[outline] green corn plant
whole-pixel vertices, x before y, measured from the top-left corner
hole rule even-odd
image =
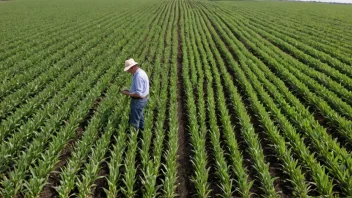
[[[210,118],[210,126],[212,130],[210,133],[210,137],[214,147],[214,152],[217,168],[216,170],[219,176],[221,183],[219,185],[223,192],[221,196],[226,197],[232,197],[232,182],[228,173],[228,167],[225,161],[224,154],[219,144],[219,130],[217,127],[215,114],[214,110],[215,108],[214,103],[210,104],[212,100],[210,97],[207,98],[209,105],[213,105],[210,114],[214,116]],[[198,83],[198,99],[199,103],[198,103],[200,114],[200,123],[205,123],[205,106],[203,98],[204,97],[203,88],[203,80],[204,76],[201,64],[208,64],[204,58],[206,58],[205,52],[201,51],[203,59],[202,63],[200,61],[202,60],[199,53],[198,54],[196,50],[196,63],[197,73],[199,74]],[[203,49],[198,46],[202,46],[199,36],[194,36],[193,42],[193,46],[197,45],[199,50]],[[210,96],[211,94],[211,88],[208,81],[207,88]],[[193,34],[197,35],[197,31],[196,26],[193,26]],[[200,125],[203,127],[200,131],[205,131],[205,125]]]
[[[238,146],[235,137],[233,136],[234,132],[227,110],[226,106],[223,104],[226,104],[224,99],[222,95],[220,94],[217,98],[219,102],[218,104],[220,109],[222,122],[224,127],[225,136],[228,146],[227,146],[231,154],[229,156],[231,159],[233,164],[232,164],[231,168],[236,175],[238,179],[235,180],[238,185],[237,190],[242,196],[247,197],[251,195],[250,191],[253,181],[248,183],[248,177],[246,171],[243,167],[243,159],[238,150]],[[209,58],[209,62],[211,63],[212,67],[216,66],[215,60],[209,47],[209,44],[206,42],[207,40],[206,36],[210,36],[206,27],[204,30],[199,32],[202,38],[206,45],[204,45],[207,55]],[[212,76],[217,77],[215,78],[220,78],[219,75],[216,71],[211,73],[209,66],[206,64],[206,72],[208,79],[212,80]],[[200,20],[200,18],[196,16],[197,23],[202,25],[199,28],[203,28],[205,25],[204,21]],[[222,93],[220,89],[219,93]]]
[[[187,15],[185,14],[181,19],[181,24],[185,22],[184,30],[182,30],[181,39],[182,37],[182,43],[186,44],[181,46],[184,48],[183,53],[183,63],[184,63],[182,72],[183,80],[185,85],[187,102],[186,103],[188,111],[188,117],[190,125],[189,130],[191,134],[191,143],[193,147],[193,155],[191,161],[195,170],[195,174],[192,178],[197,190],[199,197],[207,197],[210,193],[208,181],[208,177],[209,167],[207,167],[207,155],[205,149],[205,135],[203,131],[201,131],[197,122],[197,113],[195,104],[194,99],[192,87],[193,87],[192,83],[189,79],[189,74],[188,70],[193,67],[194,59],[194,53],[189,41],[190,36],[186,37],[185,32],[190,33],[190,28],[189,23],[186,22]]]
[[[117,187],[119,181],[120,175],[120,168],[123,164],[122,165],[123,158],[123,154],[126,147],[125,144],[126,139],[126,135],[124,132],[128,128],[127,124],[128,118],[126,111],[122,116],[121,130],[118,130],[117,139],[115,136],[116,143],[111,151],[111,157],[110,162],[108,162],[109,171],[109,175],[107,178],[108,185],[109,189],[104,189],[106,193],[108,198],[116,197],[119,190]]]
[[[232,101],[238,114],[239,120],[242,127],[241,131],[242,131],[245,140],[249,148],[249,152],[254,160],[254,166],[258,173],[258,176],[261,180],[263,186],[263,190],[266,194],[268,196],[276,197],[277,195],[274,188],[273,183],[274,178],[271,178],[269,174],[269,166],[264,161],[264,155],[261,148],[260,144],[259,144],[257,135],[254,133],[254,129],[251,123],[250,124],[250,119],[243,105],[235,87],[231,83],[230,85],[231,80],[229,76],[222,72],[224,74],[226,86],[230,89]],[[233,65],[236,64],[232,62],[229,64]],[[230,57],[228,56],[229,61],[231,61]],[[221,45],[223,50],[225,47]],[[220,84],[219,80],[216,84]],[[212,24],[217,25],[217,22]],[[222,70],[224,68],[222,65]],[[212,28],[209,29],[212,30]]]
[[[340,146],[335,144],[334,141],[329,140],[325,131],[324,133],[322,127],[316,124],[315,125],[313,120],[312,118],[309,122],[312,124],[309,124],[306,122],[301,122],[303,121],[297,119],[297,115],[301,115],[300,114],[296,114],[292,117],[294,117],[294,122],[298,122],[300,127],[304,127],[306,129],[303,131],[310,131],[309,135],[311,136],[317,134],[314,138],[317,146],[320,147],[319,151],[324,151],[324,155],[322,156],[329,156],[330,160],[327,161],[334,162],[335,162],[335,165],[332,165],[332,167],[338,167],[341,165],[336,164],[337,160],[332,158],[333,154],[327,151],[325,151],[327,147],[324,148],[325,141],[329,146],[330,146],[334,148],[339,154],[343,156],[347,156],[348,155],[345,151],[341,150]],[[332,168],[331,170],[341,177],[346,179],[341,179],[345,181],[348,177],[342,176],[340,175],[345,175],[349,173],[346,173],[340,174],[340,171],[336,171],[336,168]],[[297,99],[294,99],[294,97],[290,96],[289,91],[283,92],[283,93],[289,96],[291,101],[296,101],[295,105],[300,106],[302,106],[301,104],[297,103]],[[307,111],[306,110],[303,106],[302,111],[306,116],[310,116],[309,113],[305,113]],[[310,128],[312,125],[318,129],[320,129],[312,131]],[[346,181],[346,185],[348,186],[349,181]],[[323,141],[317,139],[322,139],[324,136],[324,141]],[[292,111],[288,111],[289,113],[293,113]],[[343,159],[347,159],[349,158],[343,157]],[[307,123],[307,124],[302,125],[302,123]],[[274,94],[274,96],[279,96],[276,94]],[[345,162],[349,163],[348,161]],[[324,142],[324,144],[321,143]],[[278,100],[281,101],[283,100]],[[291,108],[293,107],[288,107]],[[347,189],[349,188],[344,188]]]
[[[130,130],[129,137],[129,141],[128,148],[126,152],[125,162],[124,167],[125,167],[125,171],[123,180],[122,180],[125,186],[121,188],[122,193],[127,197],[134,197],[136,193],[136,190],[134,189],[134,185],[136,181],[136,176],[137,168],[135,164],[135,160],[137,147],[137,137],[138,131],[133,128]]]
[[[175,192],[177,187],[176,181],[177,179],[177,160],[178,138],[177,133],[178,129],[177,106],[177,52],[178,43],[177,39],[177,30],[173,28],[172,37],[172,50],[171,55],[172,55],[170,68],[171,66],[170,81],[170,103],[168,119],[169,125],[168,140],[169,138],[167,151],[164,152],[164,158],[166,162],[162,165],[163,167],[163,175],[165,175],[165,179],[163,181],[163,190],[162,196],[164,197],[171,198],[176,196]],[[177,22],[178,21],[174,20],[173,27],[177,27]],[[179,18],[179,14],[177,11],[175,18]],[[176,10],[180,9],[179,8],[179,4],[176,4]]]

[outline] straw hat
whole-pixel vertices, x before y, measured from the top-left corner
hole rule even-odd
[[[124,71],[127,71],[128,70],[132,67],[138,64],[138,63],[134,61],[135,60],[131,58],[125,61],[125,66]]]

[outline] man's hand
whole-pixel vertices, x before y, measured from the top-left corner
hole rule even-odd
[[[129,97],[130,93],[129,90],[121,90],[120,92],[125,95],[128,95]]]

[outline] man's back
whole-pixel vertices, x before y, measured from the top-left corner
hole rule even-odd
[[[133,75],[132,84],[130,90],[131,93],[136,93],[142,97],[146,97],[149,93],[149,79],[146,73],[143,69],[139,68],[138,69]]]

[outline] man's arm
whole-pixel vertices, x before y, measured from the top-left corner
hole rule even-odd
[[[127,90],[122,90],[121,93],[128,96],[138,98],[142,98],[139,94],[135,93],[131,93]]]
[[[139,94],[135,93],[130,93],[129,96],[131,97],[138,98],[142,98]]]

